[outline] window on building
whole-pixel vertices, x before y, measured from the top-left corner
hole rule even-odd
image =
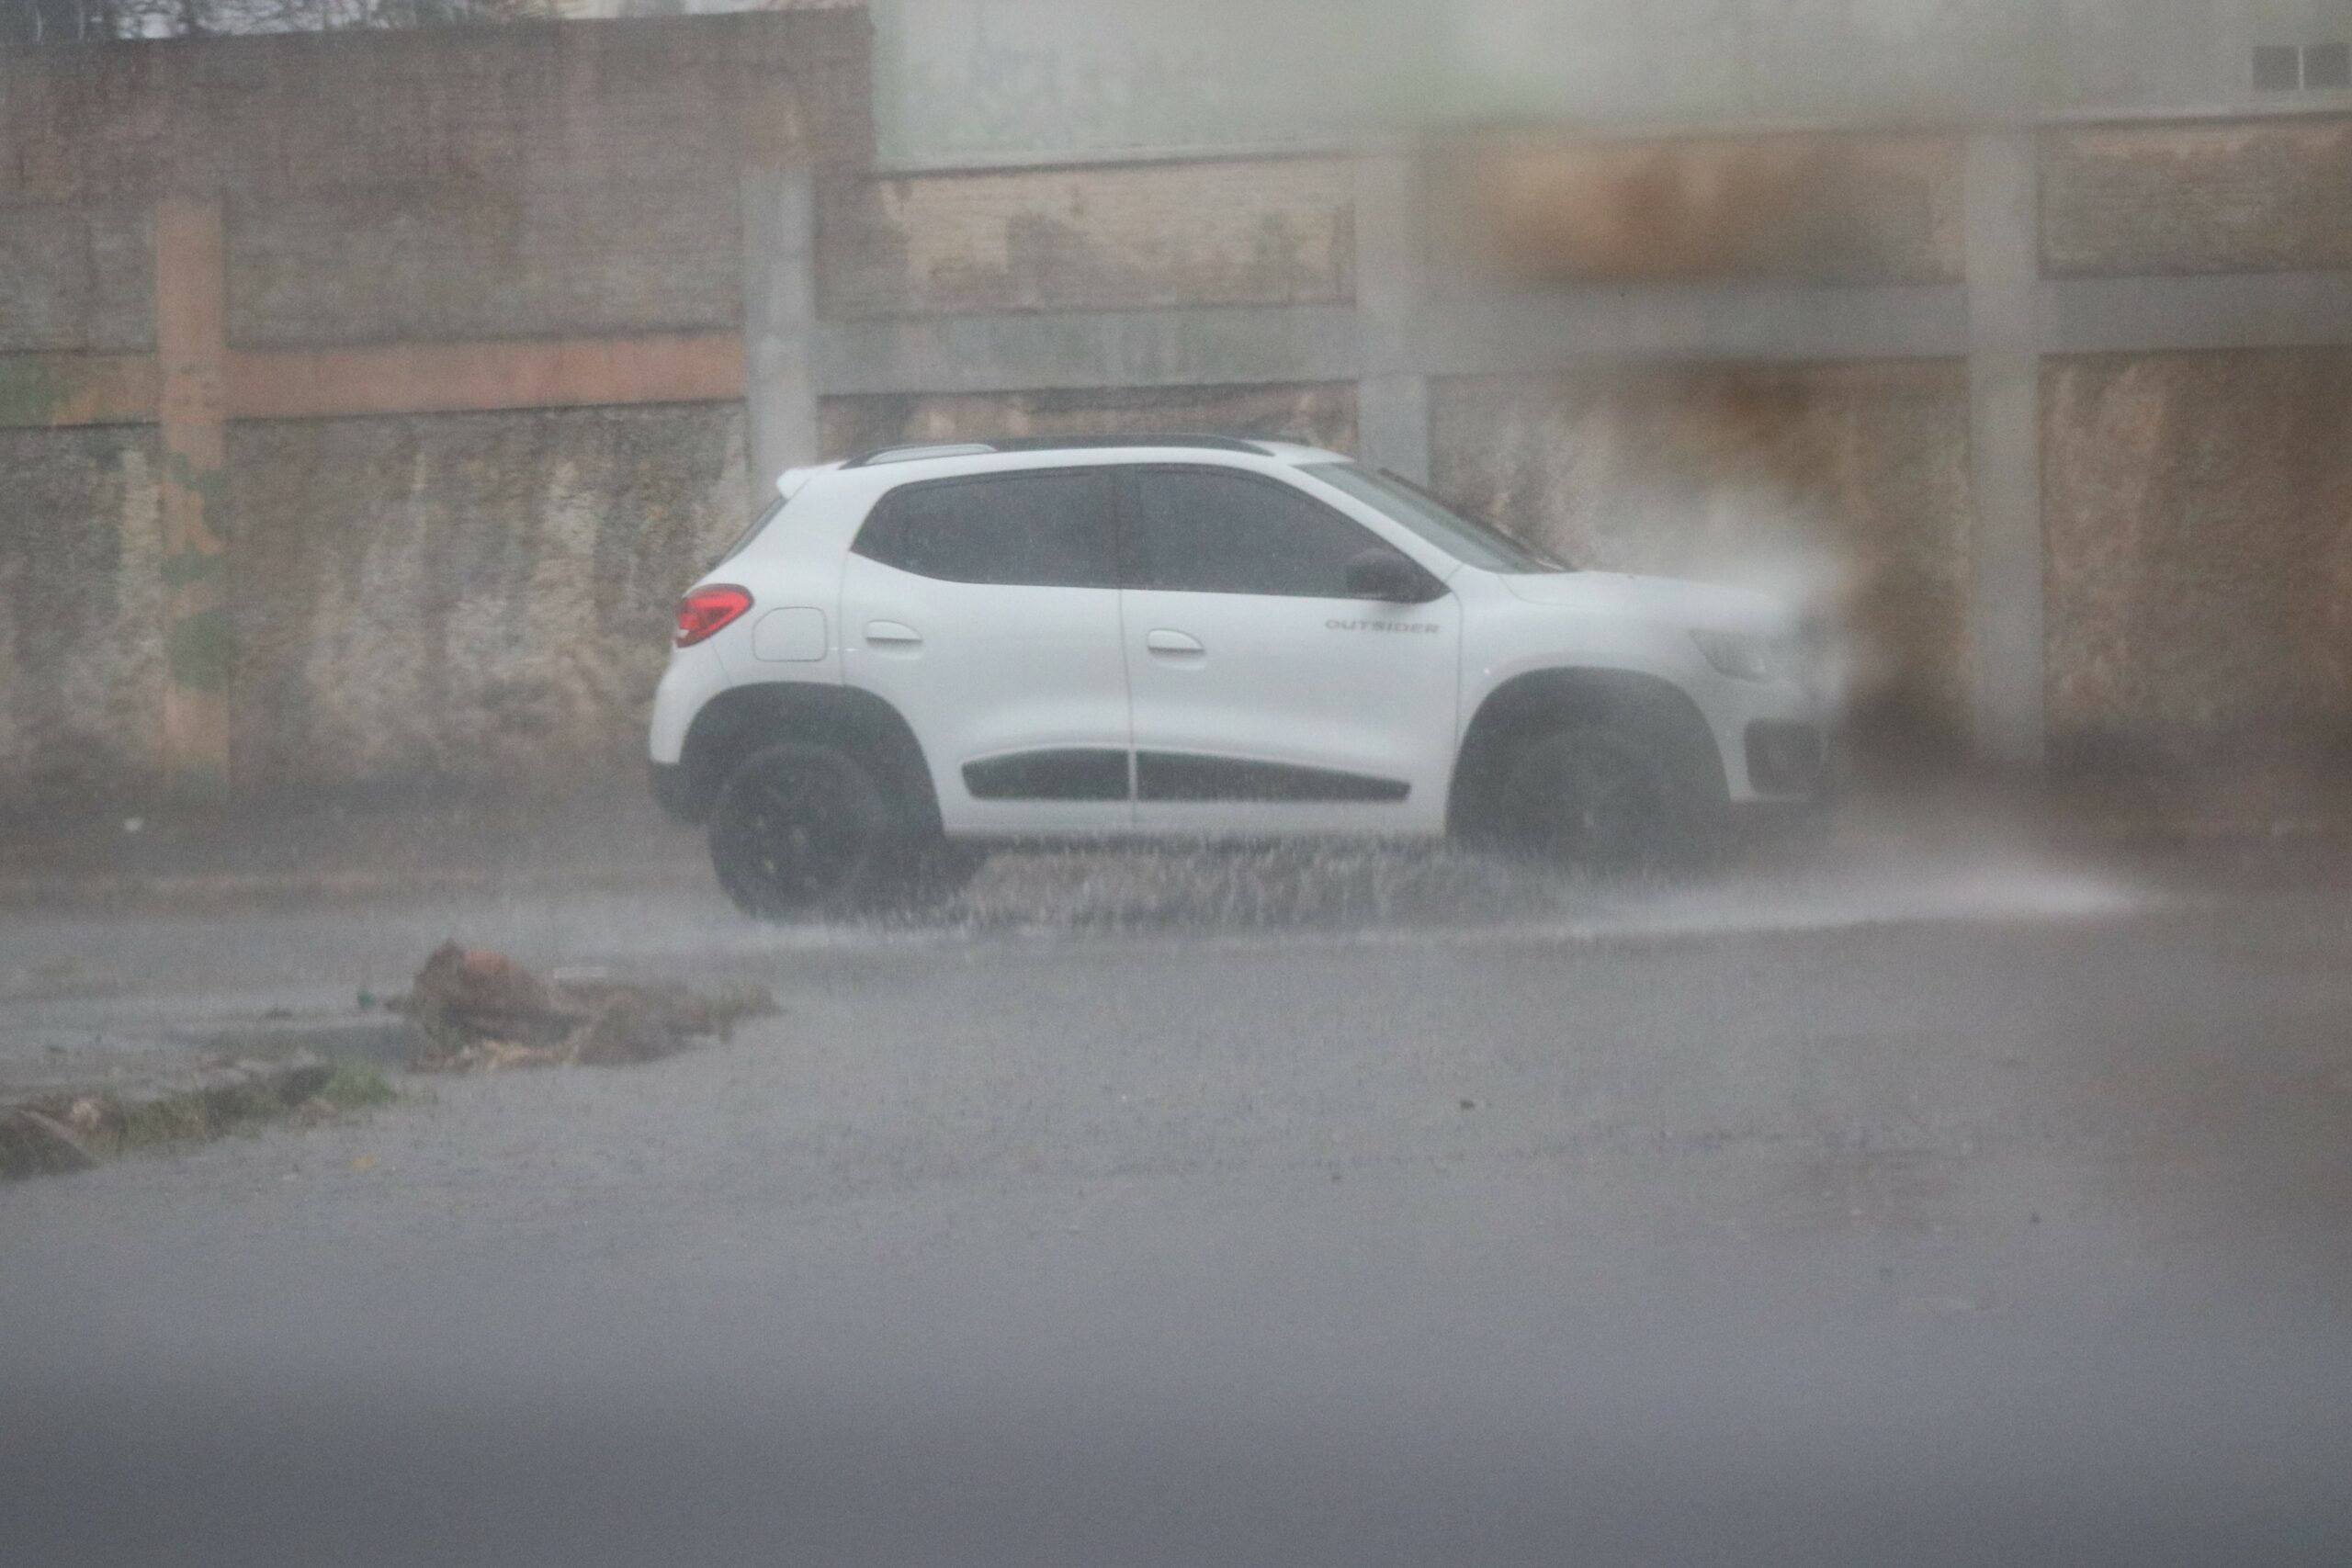
[[[2343,41],[2306,47],[2302,52],[2302,85],[2307,89],[2339,89],[2352,86],[2352,47]]]

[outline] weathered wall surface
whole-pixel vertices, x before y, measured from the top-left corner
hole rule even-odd
[[[878,112],[886,154],[932,159],[984,152],[1048,158],[1145,146],[1227,147],[1341,139],[1363,125],[1564,123],[1605,130],[1752,124],[1868,126],[2092,115],[2141,118],[2229,106],[2257,110],[2281,96],[2254,91],[2249,53],[2256,43],[2323,41],[2352,33],[2347,0],[2121,0],[2102,4],[1984,0],[870,0],[880,36]]]
[[[1550,378],[1480,378],[1441,381],[1434,400],[1432,453],[1435,487],[1513,531],[1557,548],[1575,563],[1609,570],[1702,574],[1747,581],[1845,609],[1859,637],[1852,694],[1862,708],[1956,732],[1966,719],[1968,533],[1966,379],[1958,363],[1919,362],[1780,368],[1705,367],[1595,373]]]
[[[195,776],[245,792],[420,777],[557,780],[637,746],[675,592],[741,522],[746,479],[740,332],[745,291],[738,184],[743,171],[867,164],[871,145],[866,22],[855,10],[584,27],[539,26],[0,51],[0,796],[75,780],[137,792]],[[339,417],[379,409],[499,411]]]
[[[2352,737],[2352,350],[2065,358],[2045,366],[2049,716],[2055,745],[2076,755],[2132,757]]]
[[[1131,310],[1183,305],[1327,303],[1351,296],[1352,190],[1349,165],[1322,160],[977,172],[827,182],[820,199],[819,302],[822,314],[840,318],[1043,310]]]
[[[2306,350],[2052,357],[2043,365],[2046,683],[2049,735],[2056,756],[2122,761],[2333,742],[2352,728],[2352,350]],[[2092,127],[2044,134],[2041,249],[2046,276],[2080,277],[2333,270],[2352,267],[2352,118],[2316,118],[2192,125]]]
[[[2052,276],[2129,276],[2352,268],[2352,119],[2328,118],[2093,128],[2050,133],[2042,139],[2044,272]]]
[[[1951,137],[1785,135],[1595,141],[1523,133],[1472,139],[1448,149],[1433,173],[1432,252],[1436,275],[1446,281],[1606,281],[1659,278],[1749,277],[1815,282],[1944,282],[1961,276],[1961,144]]]
[[[743,422],[738,405],[707,404],[358,420],[253,422],[235,427],[231,449],[239,518],[238,675],[232,705],[237,773],[283,787],[424,777],[505,782],[560,779],[570,769],[620,761],[641,741],[642,713],[664,662],[673,599],[743,525]]]
[[[576,182],[652,185],[750,161],[792,164],[862,163],[871,149],[865,20],[854,11],[808,11],[581,27],[552,24],[356,35],[334,32],[0,51],[0,191],[10,204],[141,198],[168,189],[222,188],[253,199],[374,188],[505,190]]]
[[[143,349],[153,342],[153,234],[145,207],[134,204],[74,205],[52,204],[0,208],[0,353],[21,351],[107,352]]]
[[[826,399],[819,410],[821,449],[829,460],[902,442],[972,440],[1041,434],[1090,435],[1182,431],[1250,435],[1298,441],[1348,451],[1355,446],[1355,398],[1352,384],[1014,392],[1001,394],[849,397]]]
[[[486,200],[480,190],[379,187],[326,193],[298,202],[240,198],[230,205],[230,337],[238,346],[277,347],[735,328],[741,319],[740,236],[734,192],[724,166],[663,184],[532,186]]]
[[[152,427],[94,427],[61,431],[0,430],[0,777],[32,797],[130,792],[152,778],[159,764],[156,719],[166,678],[157,483],[159,444]]]
[[[1227,148],[1340,141],[1367,98],[1370,41],[1405,81],[1426,90],[1435,53],[1426,47],[1406,53],[1392,24],[1426,0],[869,0],[876,30],[878,140],[887,157],[933,159],[1006,153],[1044,162],[1067,153],[1193,147]],[[1422,31],[1435,41],[1448,29],[1433,17]]]
[[[1970,711],[1973,621],[2030,695],[2035,647],[2061,745],[2209,739],[2343,715],[2346,393],[2337,351],[2050,361],[2045,377],[2046,637],[1971,601],[1974,574],[2032,548],[2030,504],[1972,548],[1967,361],[1988,314],[1968,264],[2036,238],[1999,201],[1969,200],[1966,173],[2031,194],[2031,158],[2002,175],[1959,134],[1473,135],[1405,157],[1266,156],[876,173],[865,20],[854,9],[363,38],[280,38],[0,52],[0,788],[67,776],[147,779],[208,736],[241,790],[424,776],[552,778],[634,751],[671,595],[741,517],[747,427],[772,449],[834,455],[902,440],[1182,428],[1291,436],[1431,469],[1440,487],[1597,565],[1741,575],[1840,598],[1860,631],[1862,700],[1956,731]],[[2039,135],[2042,273],[2078,279],[2230,272],[2201,330],[2342,343],[2325,281],[2291,292],[2295,322],[2245,306],[2247,274],[2352,268],[2352,118],[2050,130]],[[2067,288],[2066,331],[2132,319],[2131,284]],[[201,672],[164,654],[226,625]]]

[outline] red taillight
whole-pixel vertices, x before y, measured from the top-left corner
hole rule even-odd
[[[693,590],[681,600],[677,607],[675,646],[682,649],[704,641],[743,615],[752,604],[752,597],[744,588],[729,585],[710,585]]]

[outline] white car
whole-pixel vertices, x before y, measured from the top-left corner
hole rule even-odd
[[[741,908],[767,918],[868,908],[950,886],[995,844],[1020,841],[1272,840],[1324,835],[1461,840],[1529,856],[1607,864],[1702,847],[1737,807],[1808,803],[1823,790],[1823,728],[1788,613],[1765,597],[1728,587],[1571,570],[1396,479],[1326,450],[1270,441],[1170,435],[905,446],[782,476],[777,498],[679,606],[675,647],[655,701],[650,744],[656,794],[673,816],[707,823],[718,879]]]

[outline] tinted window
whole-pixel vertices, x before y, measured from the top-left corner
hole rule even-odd
[[[856,553],[907,571],[936,579],[984,584],[1110,587],[1116,584],[1115,552],[1108,520],[1106,477],[1098,471],[1066,471],[975,478],[908,486],[888,493],[878,502],[853,547]]]
[[[1370,471],[1353,464],[1310,465],[1306,470],[1377,509],[1465,563],[1494,572],[1518,574],[1555,573],[1571,570],[1563,563],[1486,525],[1454,512],[1430,493],[1394,474]]]
[[[1346,566],[1351,558],[1382,547],[1382,542],[1324,505],[1277,482],[1232,473],[1189,469],[1148,469],[1133,472],[1127,517],[1135,583],[1137,587],[1182,591],[1346,598]]]

